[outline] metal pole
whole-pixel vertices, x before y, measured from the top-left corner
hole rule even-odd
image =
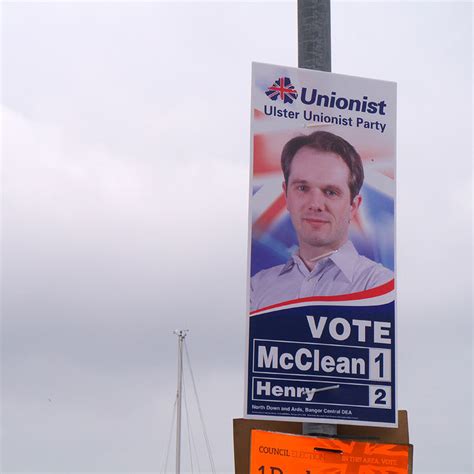
[[[298,0],[298,67],[329,72],[331,71],[331,39],[330,16],[330,0]],[[337,425],[320,423],[307,423],[303,422],[303,434],[335,436],[337,433]]]
[[[330,15],[330,0],[298,0],[298,67],[303,68],[312,69],[331,72],[331,38]]]
[[[188,330],[175,330],[174,332],[178,337],[178,370],[177,393],[177,418],[176,441],[176,474],[180,474],[181,442],[181,418],[182,392],[183,360],[183,343],[186,336]]]

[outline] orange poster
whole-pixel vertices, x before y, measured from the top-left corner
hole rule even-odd
[[[390,444],[338,439],[322,438],[252,430],[251,441],[250,474],[409,474],[410,445]]]

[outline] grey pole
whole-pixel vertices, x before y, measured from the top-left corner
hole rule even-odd
[[[330,16],[330,0],[298,0],[298,66],[302,68],[331,72],[331,39]],[[333,424],[315,423],[303,423],[303,434],[335,436],[337,433],[337,425]]]
[[[303,68],[312,69],[331,72],[331,38],[330,15],[330,0],[298,0],[298,67]]]
[[[178,370],[177,393],[177,416],[176,423],[177,421],[176,438],[176,461],[175,470],[176,474],[180,474],[181,442],[181,416],[182,394],[182,387],[183,365],[183,343],[186,336],[188,330],[175,330],[174,332],[178,337]]]

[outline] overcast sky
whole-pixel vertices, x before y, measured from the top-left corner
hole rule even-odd
[[[233,471],[232,419],[243,415],[250,94],[251,61],[297,66],[296,2],[264,2],[162,3],[156,2],[4,3],[2,15],[2,226],[2,472],[161,472],[168,441],[176,382],[176,328],[190,328],[188,344],[218,473]],[[415,446],[415,473],[472,473],[472,142],[471,117],[472,5],[468,2],[334,2],[332,8],[333,72],[398,81],[398,288],[399,408],[408,409],[411,441]],[[184,469],[191,468],[185,450]],[[192,427],[198,439],[197,417]],[[173,451],[167,467],[173,470]],[[201,452],[201,467],[208,466]]]

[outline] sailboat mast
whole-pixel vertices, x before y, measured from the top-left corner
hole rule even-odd
[[[178,368],[177,391],[177,413],[176,446],[176,474],[180,474],[181,448],[181,418],[182,396],[182,388],[183,366],[183,344],[188,330],[175,330],[174,332],[178,337]]]

